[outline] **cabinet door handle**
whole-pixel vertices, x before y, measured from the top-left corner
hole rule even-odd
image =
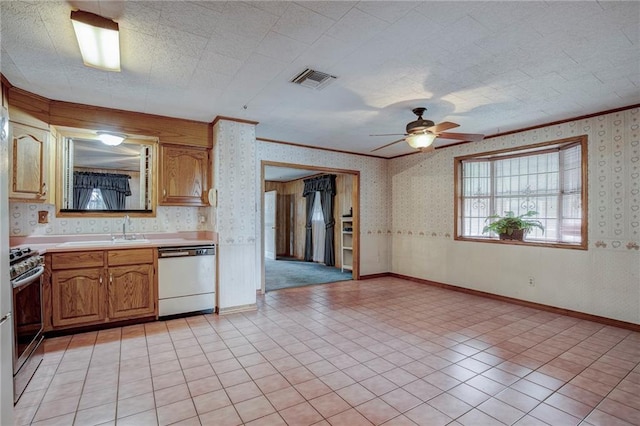
[[[40,197],[46,196],[47,192],[47,186],[45,182],[43,182],[41,189],[41,191],[36,194]]]
[[[163,189],[163,197],[166,198],[166,189]]]
[[[101,286],[103,282],[103,278],[101,274],[99,277],[99,283]]]
[[[110,284],[113,283],[113,275],[114,274],[110,273],[109,278],[109,282]]]

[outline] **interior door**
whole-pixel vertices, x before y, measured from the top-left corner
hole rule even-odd
[[[276,207],[277,191],[270,191],[265,193],[264,206],[264,222],[265,254],[265,258],[275,260],[276,258]]]

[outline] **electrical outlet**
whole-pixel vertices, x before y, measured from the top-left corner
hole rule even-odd
[[[534,277],[529,277],[528,280],[528,285],[531,287],[535,287],[535,281]]]
[[[49,216],[48,218],[49,212],[47,211],[38,211],[38,223],[43,224],[49,223]]]

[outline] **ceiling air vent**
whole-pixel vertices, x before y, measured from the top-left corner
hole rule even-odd
[[[291,82],[302,86],[314,89],[319,90],[323,88],[337,77],[318,71],[317,71],[308,68],[293,78]]]

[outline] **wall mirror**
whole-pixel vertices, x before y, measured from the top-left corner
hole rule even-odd
[[[119,145],[109,145],[101,141],[97,132],[65,129],[57,129],[58,139],[59,164],[57,205],[59,216],[119,216],[126,213],[135,216],[155,216],[155,172],[157,139],[141,136],[127,136]]]

